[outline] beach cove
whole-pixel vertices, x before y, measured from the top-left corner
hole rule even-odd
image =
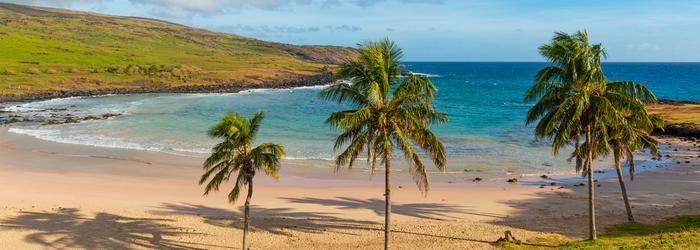
[[[361,163],[352,170],[334,170],[331,138],[337,133],[322,124],[326,113],[343,107],[315,98],[324,86],[287,89],[260,89],[218,94],[168,94],[114,95],[55,99],[25,103],[6,104],[0,118],[39,119],[75,119],[81,123],[45,125],[35,122],[21,122],[1,127],[0,170],[1,233],[0,245],[21,249],[63,248],[194,249],[229,249],[241,244],[243,202],[228,204],[226,195],[233,185],[224,183],[220,191],[202,197],[204,188],[196,183],[202,173],[201,164],[213,142],[203,135],[206,128],[228,110],[234,109],[249,113],[262,108],[270,114],[258,141],[283,142],[289,153],[279,173],[280,183],[264,175],[257,175],[252,207],[250,249],[371,249],[382,244],[383,223],[383,173],[378,172],[370,181],[368,172]],[[532,126],[523,126],[523,113],[532,106],[522,103],[522,91],[530,85],[530,72],[543,65],[539,63],[414,63],[406,66],[417,72],[428,72],[441,91],[436,104],[439,110],[450,113],[451,123],[433,128],[445,142],[450,162],[445,172],[429,166],[430,190],[426,196],[421,195],[404,163],[398,160],[392,177],[394,234],[392,238],[399,249],[496,248],[495,241],[508,230],[521,241],[559,235],[574,241],[584,239],[587,197],[585,182],[566,159],[571,149],[553,158],[549,141],[533,141]],[[658,223],[676,215],[692,215],[700,212],[700,196],[694,189],[700,181],[700,150],[695,139],[660,136],[662,159],[654,159],[647,153],[636,154],[637,176],[627,187],[637,222]],[[596,185],[596,203],[599,233],[606,233],[606,226],[627,221],[611,157],[594,162]],[[659,97],[698,101],[686,83],[658,79],[648,84]],[[613,64],[612,77],[628,77],[630,67],[641,73],[648,64]],[[84,119],[105,114],[119,115],[96,120]],[[696,68],[690,68],[676,75],[680,80]],[[514,184],[505,181],[512,178],[519,180]],[[663,64],[654,67],[675,67]]]

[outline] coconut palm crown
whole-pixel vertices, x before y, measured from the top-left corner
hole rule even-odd
[[[440,124],[448,122],[447,114],[437,112],[433,103],[437,89],[430,80],[425,77],[410,75],[401,80],[399,67],[403,55],[401,49],[387,38],[376,42],[368,40],[358,46],[359,58],[349,59],[342,63],[336,76],[341,79],[349,79],[350,83],[330,86],[319,93],[319,98],[344,104],[352,109],[332,113],[325,123],[343,132],[335,138],[334,150],[338,150],[347,144],[346,148],[335,159],[336,169],[347,164],[349,168],[353,167],[360,155],[366,153],[371,178],[378,161],[385,167],[385,197],[386,201],[385,226],[385,249],[390,249],[390,225],[391,205],[390,185],[391,159],[395,150],[400,151],[408,162],[415,182],[423,194],[427,194],[429,188],[427,171],[418,154],[414,150],[412,144],[422,148],[440,170],[444,169],[447,163],[443,144],[430,130],[431,124]]]
[[[218,191],[222,182],[230,180],[233,174],[235,186],[228,195],[229,203],[235,203],[243,186],[247,185],[248,193],[245,205],[245,215],[243,241],[243,250],[247,249],[246,245],[249,220],[249,207],[253,190],[253,179],[257,171],[261,171],[279,181],[277,171],[280,166],[280,158],[285,156],[284,147],[271,143],[265,143],[253,148],[252,144],[256,137],[261,123],[265,117],[265,111],[257,111],[249,119],[239,112],[230,112],[223,116],[220,122],[210,127],[207,134],[212,138],[223,140],[212,148],[212,153],[205,161],[203,165],[205,172],[199,180],[199,185],[203,184],[209,180],[205,187],[204,195],[208,195],[210,191]]]

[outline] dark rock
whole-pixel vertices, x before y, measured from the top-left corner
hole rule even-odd
[[[548,176],[547,175],[544,175],[540,176],[541,178],[548,179]]]
[[[555,186],[557,184],[553,182],[552,181],[551,186]]]
[[[516,183],[519,181],[515,178],[511,179],[507,179],[509,180],[506,182],[512,183]]]
[[[659,99],[658,102],[658,104],[665,104],[674,105],[691,104],[700,104],[700,103],[691,101],[678,101],[667,99]]]
[[[482,181],[482,178],[478,177],[477,177],[473,180],[476,181]]]

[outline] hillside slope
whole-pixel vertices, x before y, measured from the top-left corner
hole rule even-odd
[[[231,34],[214,32],[146,18],[123,17],[84,12],[0,3],[0,90],[2,95],[59,90],[88,90],[110,88],[131,88],[201,84],[208,85],[235,81],[249,84],[292,81],[303,75],[319,73],[324,66],[336,64],[346,57],[356,56],[356,50],[352,48],[329,46],[299,46],[263,41]]]

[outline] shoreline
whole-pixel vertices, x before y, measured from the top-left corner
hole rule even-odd
[[[101,154],[105,148],[85,145],[76,145],[47,141],[22,135],[2,142],[0,146],[26,152],[82,158],[100,158],[139,163],[155,166],[164,166],[187,170],[193,173],[201,172],[200,164],[205,158],[175,155],[163,152],[139,150],[135,149],[112,149],[113,154]],[[476,172],[461,171],[459,166],[454,167],[448,166],[446,171],[432,170],[428,172],[431,187],[476,187],[480,186],[503,187],[509,187],[515,184],[506,181],[513,178],[519,180],[515,185],[540,186],[544,184],[551,185],[554,181],[557,185],[578,183],[582,181],[580,173],[575,173],[572,165],[568,163],[567,167],[556,169],[559,173],[552,170],[545,170],[528,173],[514,173]],[[280,183],[265,179],[261,180],[264,185],[314,188],[313,187],[383,186],[383,171],[378,171],[370,181],[368,170],[359,167],[349,170],[345,167],[338,169],[312,166],[297,162],[283,160],[280,175]],[[650,169],[655,169],[671,167],[673,162],[667,159],[659,161],[651,160],[652,156],[645,154],[636,156],[637,173]],[[596,178],[617,178],[611,156],[597,161],[594,168],[601,173],[596,173]],[[392,174],[393,184],[407,186],[415,185],[409,172],[405,170],[393,170]],[[6,128],[0,128],[0,135],[9,133]],[[670,151],[665,145],[661,145],[663,152]],[[42,148],[32,148],[31,145],[37,146],[38,142]],[[20,145],[12,144],[15,142],[25,142]],[[627,167],[623,167],[623,172],[628,173]],[[95,154],[90,150],[98,150]],[[28,140],[35,142],[27,144]],[[482,181],[476,181],[477,176]],[[541,178],[545,174],[548,178]]]
[[[175,94],[198,93],[235,93],[246,90],[255,89],[282,89],[298,87],[319,86],[331,84],[337,82],[332,73],[320,73],[322,74],[306,75],[297,74],[298,78],[294,80],[287,81],[280,83],[269,83],[253,84],[238,80],[232,79],[225,83],[215,82],[216,84],[206,85],[202,84],[161,87],[119,88],[111,88],[91,90],[48,91],[37,93],[27,93],[19,95],[0,95],[0,104],[20,102],[26,102],[74,97],[83,97],[115,94],[119,95],[140,94],[165,93]]]

